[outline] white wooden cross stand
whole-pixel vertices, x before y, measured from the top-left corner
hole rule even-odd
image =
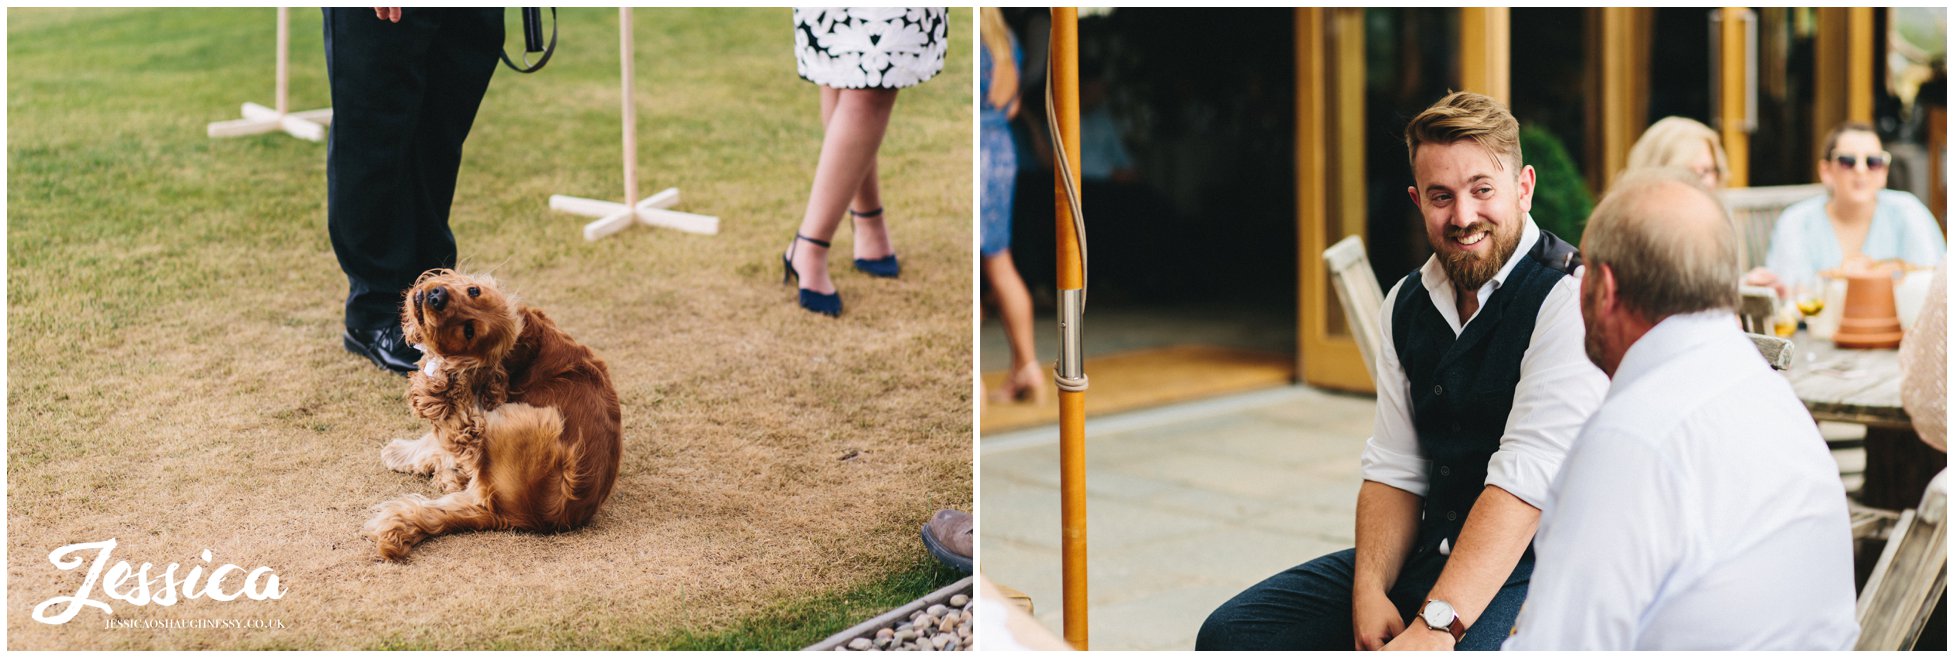
[[[670,210],[679,202],[679,189],[669,188],[643,199],[637,198],[635,153],[636,149],[635,112],[633,101],[633,45],[631,8],[620,8],[620,27],[623,104],[623,131],[624,203],[557,195],[552,195],[549,202],[551,210],[600,218],[584,226],[584,238],[592,241],[618,232],[636,223],[710,235],[718,232],[719,218]]]
[[[207,135],[214,138],[252,135],[280,130],[299,138],[317,142],[326,138],[326,128],[331,122],[332,109],[328,108],[288,113],[287,99],[289,26],[287,7],[278,7],[277,12],[277,40],[275,107],[269,108],[250,102],[243,103],[241,112],[244,118],[210,123],[207,128]]]

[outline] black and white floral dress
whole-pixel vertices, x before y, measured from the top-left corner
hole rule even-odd
[[[800,77],[825,86],[852,89],[874,88],[899,89],[918,85],[939,73],[944,65],[948,34],[948,8],[803,7],[794,9],[796,58]]]

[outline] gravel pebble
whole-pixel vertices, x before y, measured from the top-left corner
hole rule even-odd
[[[844,651],[940,651],[969,650],[973,631],[971,610],[973,606],[972,598],[966,593],[952,596],[948,601],[951,605],[933,604],[910,614],[907,621],[903,621],[851,640],[834,649]]]

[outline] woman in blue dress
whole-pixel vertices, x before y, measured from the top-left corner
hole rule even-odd
[[[1946,249],[1945,239],[1931,211],[1914,196],[1904,191],[1886,189],[1891,157],[1870,125],[1861,123],[1847,123],[1831,131],[1819,170],[1827,194],[1791,205],[1782,212],[1775,226],[1765,268],[1751,273],[1750,284],[1815,289],[1822,271],[1873,261],[1899,259],[1916,266],[1931,267],[1939,263]]]
[[[1020,400],[1041,401],[1044,393],[1045,374],[1036,360],[1032,329],[1032,307],[1028,289],[1016,269],[1010,253],[1011,223],[1017,163],[1009,124],[1020,108],[1019,85],[1022,54],[998,7],[981,8],[981,57],[980,152],[983,184],[981,196],[980,251],[982,273],[995,293],[1012,354],[1012,364],[1002,386],[988,395],[995,401]]]

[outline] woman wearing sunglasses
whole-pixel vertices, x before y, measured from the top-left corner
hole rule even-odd
[[[1885,189],[1891,157],[1870,125],[1850,121],[1834,129],[1827,137],[1824,159],[1819,163],[1820,178],[1829,193],[1786,207],[1775,226],[1765,268],[1751,273],[1748,283],[1781,288],[1816,284],[1819,272],[1854,262],[1902,259],[1912,264],[1930,267],[1940,262],[1946,245],[1937,221],[1926,206],[1908,192]]]

